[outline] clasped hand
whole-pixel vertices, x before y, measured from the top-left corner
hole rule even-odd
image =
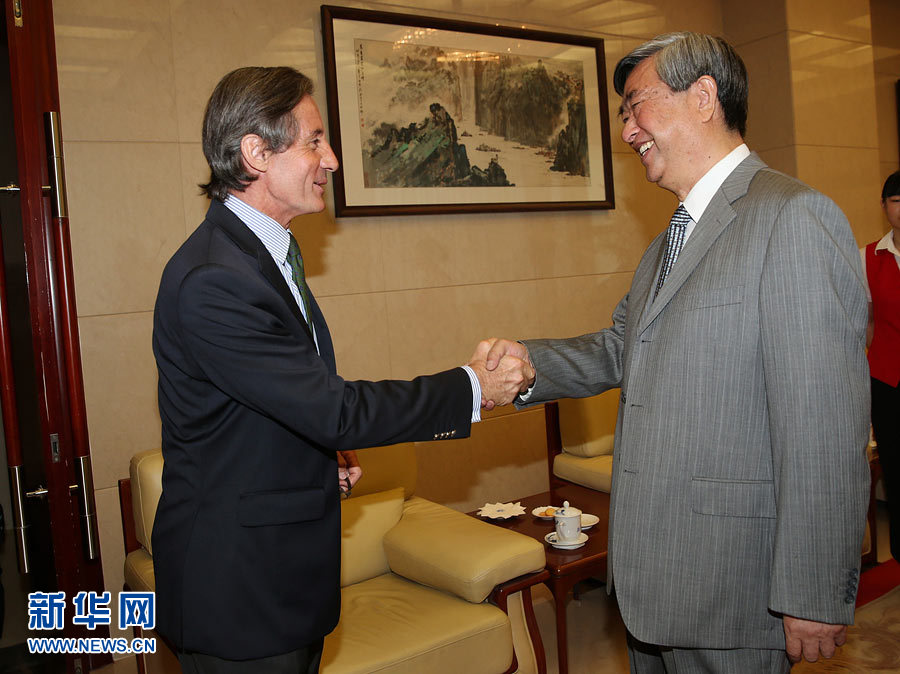
[[[496,405],[506,405],[512,402],[518,394],[527,391],[534,381],[535,373],[525,346],[517,342],[492,338],[480,342],[468,364],[478,376],[482,391],[482,407],[490,410]]]

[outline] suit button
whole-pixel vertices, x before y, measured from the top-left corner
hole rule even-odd
[[[455,437],[457,432],[455,431],[457,430],[452,430],[450,434],[451,437]]]

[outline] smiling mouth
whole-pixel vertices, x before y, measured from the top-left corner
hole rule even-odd
[[[655,143],[652,139],[651,141],[647,141],[639,146],[638,151],[641,157],[643,157]]]

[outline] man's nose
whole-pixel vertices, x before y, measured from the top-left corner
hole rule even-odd
[[[637,125],[633,122],[633,118],[630,118],[624,122],[621,137],[624,142],[630,145],[636,136],[638,131]]]
[[[321,165],[324,169],[332,172],[337,171],[339,167],[339,163],[331,146],[326,141],[323,155],[321,161]]]

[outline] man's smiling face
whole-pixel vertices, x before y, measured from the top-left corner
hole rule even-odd
[[[638,153],[645,168],[647,179],[676,194],[682,200],[696,181],[690,159],[701,143],[693,123],[695,118],[690,109],[690,90],[683,92],[674,92],[660,79],[655,66],[656,57],[650,57],[639,63],[632,71],[625,82],[623,99],[620,114],[623,124],[622,139]]]
[[[273,212],[267,213],[282,224],[289,222],[291,218],[305,214],[319,212],[325,208],[324,189],[327,182],[327,173],[337,170],[338,162],[324,134],[322,121],[317,107],[311,96],[305,96],[292,111],[297,131],[295,141],[286,149],[280,152],[267,151],[267,169],[265,175],[267,198]]]

